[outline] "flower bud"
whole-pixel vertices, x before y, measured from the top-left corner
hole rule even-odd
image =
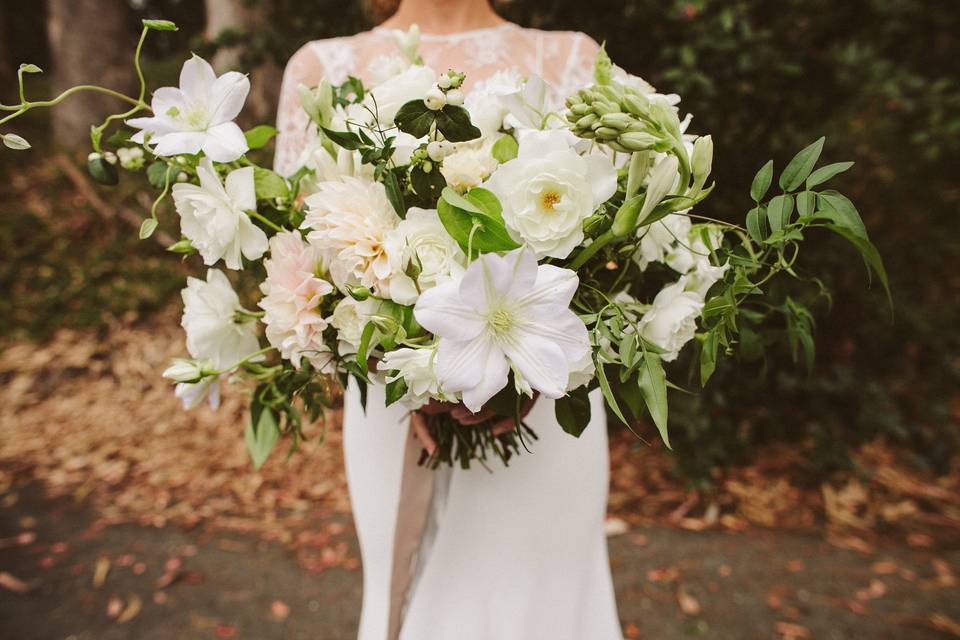
[[[713,144],[711,135],[698,137],[694,144],[691,161],[692,171],[697,182],[702,185],[711,172],[713,155]]]
[[[597,137],[601,139],[610,139],[615,138],[621,133],[620,130],[614,128],[603,126],[599,126],[594,130]]]
[[[644,132],[624,132],[616,139],[622,146],[632,151],[645,151],[654,147],[658,139],[651,134]]]
[[[579,117],[586,115],[592,111],[591,107],[583,103],[578,103],[580,104],[575,104],[570,107],[570,112],[575,115]]]
[[[370,289],[366,287],[358,285],[347,285],[348,294],[355,300],[362,302],[370,297],[371,293]]]
[[[425,104],[429,110],[437,111],[443,108],[446,103],[446,97],[439,87],[434,86],[429,90],[427,92],[424,99]]]
[[[624,96],[622,103],[632,115],[642,116],[648,113],[649,109],[649,101],[646,99],[639,96],[631,94]]]
[[[209,362],[183,358],[174,358],[170,366],[163,372],[162,376],[175,382],[180,383],[196,383],[208,375],[212,375],[215,371]]]
[[[601,115],[600,120],[603,126],[621,130],[625,130],[636,122],[632,117],[623,113],[618,112]]]
[[[593,110],[600,116],[619,112],[620,108],[617,104],[604,100],[599,100],[592,103]]]
[[[450,89],[446,94],[446,100],[447,104],[458,106],[462,105],[464,101],[464,95],[461,89]]]
[[[576,127],[580,129],[590,129],[593,124],[599,121],[598,115],[591,113],[579,119],[576,123]]]

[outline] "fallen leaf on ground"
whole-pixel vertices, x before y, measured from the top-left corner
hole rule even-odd
[[[810,632],[806,627],[793,623],[780,621],[775,624],[775,631],[783,637],[783,640],[796,640],[810,638]]]
[[[681,588],[677,592],[677,600],[681,610],[685,615],[692,616],[700,615],[701,610],[701,606],[698,600],[687,592],[685,589]]]
[[[117,624],[122,624],[128,622],[138,615],[142,607],[142,600],[138,595],[134,594],[130,596],[127,606],[117,618]]]
[[[960,638],[960,622],[958,622],[946,615],[941,613],[935,613],[930,616],[930,623],[937,629],[951,634]]]
[[[15,576],[5,571],[0,571],[0,587],[12,592],[22,594],[27,593],[32,588],[29,584],[21,580]]]
[[[625,636],[631,640],[637,640],[641,638],[641,632],[639,628],[633,623],[628,623],[625,629]]]
[[[106,557],[101,557],[97,559],[92,580],[92,584],[95,589],[101,588],[104,584],[111,567],[111,561]]]
[[[271,612],[274,617],[280,620],[286,619],[290,614],[290,606],[281,600],[274,600],[271,605]]]

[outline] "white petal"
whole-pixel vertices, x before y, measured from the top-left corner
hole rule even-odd
[[[525,334],[532,334],[552,343],[559,345],[568,363],[575,363],[587,355],[590,350],[589,336],[586,326],[578,316],[567,308],[546,308],[541,307],[540,311],[544,313],[543,321],[526,324],[521,331]]]
[[[538,268],[536,282],[530,290],[516,299],[515,304],[520,305],[536,305],[549,304],[564,307],[568,306],[579,285],[579,279],[575,271],[551,265],[540,265]]]
[[[451,282],[433,288],[423,292],[417,301],[414,311],[415,318],[424,328],[438,336],[454,340],[470,340],[478,336],[485,329],[485,323],[474,308],[461,303],[458,284]]]
[[[243,74],[236,72],[228,72],[216,79],[211,88],[211,98],[214,102],[211,117],[213,123],[221,123],[231,121],[237,117],[242,109],[250,89],[249,79]]]
[[[207,194],[212,195],[219,199],[224,200],[228,199],[227,193],[222,184],[211,159],[207,157],[200,160],[197,166],[197,172],[201,190]]]
[[[268,240],[266,234],[260,227],[256,226],[250,218],[245,215],[240,220],[238,235],[238,243],[243,254],[248,260],[256,260],[263,256],[268,247]]]
[[[569,375],[569,366],[563,350],[559,344],[535,333],[517,329],[509,340],[505,340],[502,345],[503,351],[533,389],[540,391],[547,398],[559,398],[565,394]]]
[[[153,152],[159,156],[172,156],[182,154],[195,154],[199,152],[203,146],[206,139],[205,134],[198,132],[175,132],[162,135],[151,140],[157,144]]]
[[[481,372],[479,380],[475,386],[463,390],[462,401],[466,407],[475,413],[482,409],[483,405],[507,385],[508,380],[509,366],[502,351],[497,345],[490,344],[483,359],[475,359],[465,362],[460,366],[467,367],[472,367]]]
[[[182,67],[179,80],[180,88],[184,93],[193,98],[197,98],[207,95],[216,80],[216,75],[210,64],[198,56],[194,55],[191,59],[186,61]]]
[[[589,155],[583,158],[587,164],[587,180],[591,186],[595,207],[610,199],[616,191],[617,185],[617,175],[616,170],[611,162],[606,156],[598,155]]]
[[[520,248],[512,251],[502,257],[493,253],[484,254],[471,264],[460,283],[460,300],[478,310],[486,310],[501,300],[515,298],[523,295],[533,287],[536,279],[537,267],[535,255],[530,249]]]
[[[232,122],[226,122],[207,129],[205,140],[202,147],[205,154],[216,162],[226,163],[235,161],[248,151],[248,147],[245,136],[239,126]]]
[[[484,335],[471,340],[460,341],[450,340],[441,340],[438,347],[435,363],[435,370],[442,389],[446,392],[455,392],[472,388],[480,384],[485,374],[483,364],[488,360],[492,345],[489,339]],[[502,353],[498,348],[497,353],[503,358]]]
[[[245,167],[233,171],[226,177],[225,190],[228,195],[238,207],[246,211],[256,209],[256,201],[254,177],[254,167]]]

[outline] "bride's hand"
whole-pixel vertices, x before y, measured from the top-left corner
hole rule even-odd
[[[436,443],[431,434],[428,427],[426,417],[445,413],[449,413],[454,420],[465,426],[481,424],[497,415],[494,411],[484,406],[479,412],[474,413],[461,403],[447,403],[431,400],[428,404],[412,414],[411,422],[415,436],[419,439],[427,453],[432,455],[436,448]],[[515,418],[503,418],[492,425],[491,429],[494,435],[499,435],[506,433],[515,428]],[[527,416],[531,410],[539,394],[535,393],[533,397],[526,400],[521,408],[520,419]]]

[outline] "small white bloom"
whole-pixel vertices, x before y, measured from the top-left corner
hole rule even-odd
[[[726,263],[720,266],[711,264],[711,250],[716,251],[721,245],[723,236],[721,228],[714,226],[697,225],[692,227],[672,251],[665,256],[665,262],[674,270],[685,275],[683,279],[687,291],[695,291],[703,298],[713,284],[723,278],[730,265]],[[706,243],[704,240],[703,231],[706,227],[707,231]]]
[[[425,93],[424,101],[428,109],[436,111],[442,109],[447,102],[446,95],[436,86],[431,88]]]
[[[228,72],[218,77],[210,65],[204,59],[194,56],[182,66],[179,88],[163,87],[154,92],[151,106],[154,116],[129,119],[126,124],[141,130],[131,138],[132,142],[149,144],[157,156],[203,153],[214,161],[226,163],[234,161],[247,152],[248,146],[243,132],[233,120],[238,116],[249,92],[250,85],[247,76],[237,72]]]
[[[443,160],[445,150],[440,141],[431,141],[427,146],[427,154],[430,158],[432,160],[436,162]]]
[[[365,98],[363,103],[377,114],[379,122],[384,125],[392,126],[397,112],[404,104],[412,100],[422,99],[430,89],[435,86],[436,74],[429,66],[413,65],[401,73],[372,88]]]
[[[387,237],[387,248],[392,262],[392,277],[389,288],[390,298],[400,304],[413,304],[421,292],[453,279],[458,280],[463,273],[466,257],[456,242],[445,229],[436,211],[410,207],[406,217]],[[418,273],[415,281],[407,273],[413,263]]]
[[[696,321],[704,306],[703,298],[694,292],[684,291],[684,282],[677,282],[662,289],[655,298],[652,306],[640,320],[639,329],[641,336],[666,351],[660,356],[665,362],[675,360],[683,346],[693,338],[696,332]]]
[[[139,147],[122,147],[117,150],[117,155],[119,159],[121,167],[128,170],[138,170],[144,166],[144,156],[143,149]]]
[[[436,353],[436,348],[403,348],[385,353],[382,360],[376,364],[379,371],[388,373],[395,372],[385,378],[387,384],[402,378],[408,391],[400,401],[406,408],[413,410],[418,409],[426,404],[433,398],[444,400],[454,400],[443,393],[435,370],[434,361]]]
[[[303,240],[299,232],[290,231],[276,234],[270,241],[270,258],[263,261],[268,276],[260,287],[265,296],[258,304],[264,311],[263,323],[266,327],[265,335],[270,344],[277,348],[283,358],[289,359],[295,367],[301,367],[301,359],[306,358],[317,370],[324,370],[331,361],[330,350],[323,340],[323,332],[328,325],[318,308],[324,296],[333,291],[333,286],[321,276],[323,269],[321,252]]]
[[[406,32],[399,30],[393,30],[392,33],[394,40],[399,50],[412,62],[417,59],[417,52],[420,42],[420,30],[418,24],[413,24]]]
[[[664,262],[667,255],[671,253],[679,242],[686,242],[692,225],[689,217],[680,213],[667,215],[660,220],[639,229],[640,239],[639,250],[634,254],[634,258],[641,270],[645,270],[651,262]]]
[[[440,88],[444,90],[450,89],[452,85],[451,77],[447,74],[442,74],[438,79],[437,83]]]
[[[477,143],[469,142],[456,145],[444,159],[440,170],[448,185],[461,193],[471,188],[479,186],[498,168],[499,164],[492,154],[493,140],[482,140]]]
[[[358,301],[348,296],[340,301],[334,309],[329,320],[330,324],[338,331],[338,352],[342,356],[356,353],[359,347],[363,331],[366,325],[379,308],[380,302],[372,297],[362,301]]]
[[[385,242],[388,233],[399,224],[400,219],[387,199],[383,184],[344,176],[342,181],[319,184],[317,192],[306,198],[307,213],[303,224],[304,228],[310,229],[308,240],[322,250],[334,284],[344,292],[347,285],[358,284],[371,288],[379,296],[388,298],[389,282],[392,273],[391,262]]]
[[[608,157],[601,155],[582,156],[570,147],[567,131],[553,131],[531,132],[521,138],[518,157],[500,166],[485,185],[497,195],[503,207],[503,217],[509,231],[516,241],[526,243],[535,251],[538,258],[545,257],[566,258],[583,240],[582,222],[615,193],[617,182],[616,172]]]
[[[172,187],[172,193],[176,208],[181,218],[181,230],[201,255],[206,265],[212,265],[222,258],[229,269],[242,269],[241,255],[250,260],[259,259],[267,249],[267,235],[251,221],[246,211],[256,209],[256,202],[253,166],[232,171],[227,177],[224,187],[210,159],[203,158],[197,168],[200,185],[177,184]]]
[[[175,387],[175,396],[181,400],[185,409],[190,410],[200,405],[206,399],[210,407],[215,410],[219,408],[220,402],[220,387],[219,389],[220,376],[208,376],[195,383],[178,383]]]
[[[436,369],[441,388],[448,393],[462,392],[464,404],[474,413],[507,384],[511,366],[531,388],[552,399],[565,395],[571,372],[590,349],[587,328],[568,307],[579,283],[576,272],[550,265],[537,265],[533,251],[518,248],[502,257],[492,253],[483,255],[471,263],[460,283],[448,283],[423,292],[414,309],[416,320],[439,338]]]
[[[256,323],[239,315],[242,310],[238,297],[224,273],[216,269],[208,269],[206,281],[190,277],[181,293],[184,304],[184,311],[181,323],[187,334],[186,347],[191,356],[196,359],[209,361],[215,369],[222,370],[231,368],[260,349],[256,333]]]

